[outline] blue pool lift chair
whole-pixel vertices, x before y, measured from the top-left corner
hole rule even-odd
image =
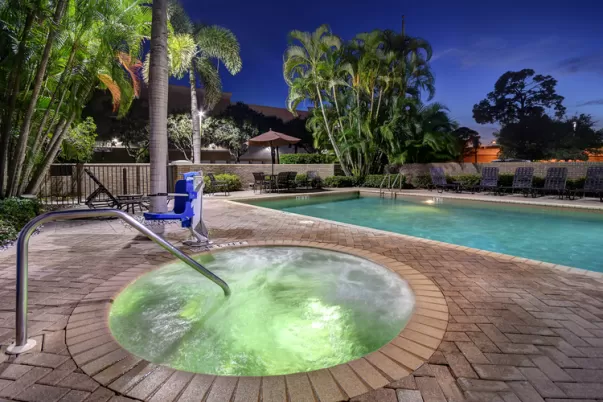
[[[156,195],[165,195],[174,197],[174,206],[172,210],[168,212],[144,212],[145,220],[152,221],[175,220],[180,220],[182,228],[188,228],[195,240],[183,242],[187,245],[192,246],[203,246],[209,244],[208,231],[202,219],[202,201],[204,184],[202,172],[190,172],[184,174],[184,178],[176,182],[174,193],[160,194]]]

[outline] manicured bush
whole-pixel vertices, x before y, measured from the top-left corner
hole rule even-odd
[[[6,198],[8,199],[0,200],[0,246],[5,245],[16,239],[18,233],[22,227],[41,212],[41,205],[37,199]]]
[[[6,198],[8,199],[0,200],[0,219],[10,224],[15,228],[19,230],[28,222],[40,213],[41,209],[41,205],[37,199]]]
[[[341,188],[342,187],[353,187],[358,185],[359,181],[359,177],[349,176],[329,176],[324,179],[324,185],[327,187]]]
[[[14,226],[8,222],[4,220],[0,219],[0,247],[7,245],[13,241],[17,238],[18,232]]]
[[[568,179],[567,182],[567,189],[574,190],[583,188],[585,183],[586,177],[580,177],[582,178],[574,179]]]
[[[424,189],[429,187],[432,183],[431,176],[428,174],[421,174],[414,177],[411,183],[413,187],[417,188],[421,188]]]
[[[514,174],[506,173],[502,173],[504,174],[499,174],[499,176],[498,185],[504,187],[510,187],[512,186]]]
[[[307,174],[305,173],[298,173],[295,179],[296,184],[305,184],[307,180]]]
[[[480,183],[481,177],[479,174],[460,174],[462,175],[451,176],[447,176],[447,182],[450,183],[456,182],[460,182],[463,187],[472,187],[477,185]]]
[[[315,153],[308,154],[306,153],[301,153],[297,154],[284,154],[279,156],[280,164],[323,164],[334,163],[334,158],[330,155]]]
[[[239,176],[234,174],[229,174],[215,174],[216,181],[224,181],[227,183],[227,187],[228,191],[237,191],[242,190],[242,184],[241,180]],[[211,185],[209,177],[205,176],[204,178],[205,184],[205,193],[213,193],[217,191],[222,191],[222,189],[218,190]]]
[[[383,180],[386,175],[382,174],[375,174],[373,175],[369,175],[365,176],[362,185],[364,187],[379,188]],[[402,186],[404,189],[406,182],[406,178],[402,174],[401,178],[402,182]],[[392,175],[391,178],[392,184],[395,179],[397,175]],[[398,180],[396,183],[395,188],[400,188],[400,184]],[[383,184],[386,186],[387,182]]]

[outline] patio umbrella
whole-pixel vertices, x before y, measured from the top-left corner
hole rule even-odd
[[[274,171],[275,149],[280,146],[298,143],[301,139],[284,134],[273,131],[271,129],[267,132],[259,135],[248,140],[248,145],[259,146],[270,146],[271,150],[271,165],[272,163],[271,171],[271,175],[274,176]]]

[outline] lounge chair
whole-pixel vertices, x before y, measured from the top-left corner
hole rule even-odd
[[[445,190],[452,189],[457,192],[461,192],[461,186],[459,182],[451,183],[447,183],[446,177],[444,173],[443,168],[437,167],[433,167],[435,168],[430,168],[430,173],[432,181],[432,185],[431,185],[430,189],[435,188],[440,194]]]
[[[484,167],[481,173],[481,177],[479,185],[474,188],[478,191],[487,191],[489,190],[496,193],[498,189],[498,185],[499,169],[498,167]]]
[[[577,194],[582,193],[581,198],[584,198],[586,194],[592,194],[596,197],[599,197],[601,202],[603,202],[603,167],[598,166],[588,167],[584,185],[582,189],[571,190],[567,192],[568,198],[574,200]]]
[[[561,200],[566,193],[567,171],[567,167],[552,167],[547,169],[544,188],[536,190],[544,195],[549,194],[554,194],[558,196]]]
[[[533,180],[534,167],[520,167],[515,170],[512,186],[508,187],[499,187],[499,192],[501,195],[504,190],[510,190],[512,194],[519,190],[525,197],[532,195],[534,196],[532,184]]]
[[[114,208],[121,209],[123,205],[100,181],[88,168],[84,168],[84,172],[93,180],[98,187],[86,198],[85,203],[90,209],[103,208]],[[103,194],[108,198],[102,198],[98,200],[94,199]]]
[[[207,176],[210,180],[210,184],[212,191],[212,193],[220,192],[224,192],[224,196],[230,195],[229,189],[228,188],[228,184],[226,181],[218,180],[215,177],[213,173],[206,173]]]

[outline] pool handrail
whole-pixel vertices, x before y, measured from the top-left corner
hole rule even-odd
[[[32,339],[27,339],[28,286],[28,244],[31,236],[39,226],[45,223],[62,220],[103,217],[115,217],[119,218],[162,247],[171,254],[178,258],[191,267],[222,288],[225,296],[229,296],[231,292],[227,283],[157,234],[148,228],[124,211],[113,209],[52,211],[42,214],[28,222],[21,231],[18,238],[16,248],[16,341],[6,349],[6,354],[20,354],[35,347],[36,341]]]

